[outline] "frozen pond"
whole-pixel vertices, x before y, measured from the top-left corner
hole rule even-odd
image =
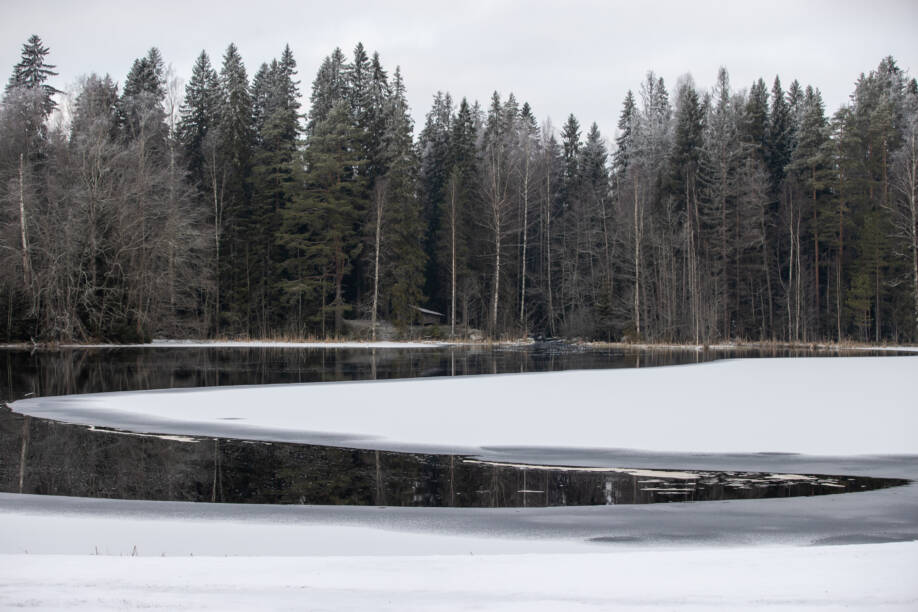
[[[347,438],[313,435],[300,444],[300,433],[239,428],[243,417],[219,416],[210,424],[148,421],[142,413],[123,427],[121,421],[105,422],[111,415],[88,413],[73,420],[62,397],[63,412],[49,411],[49,416],[90,426],[83,426],[20,415],[0,407],[0,490],[8,492],[163,501],[210,501],[240,503],[487,507],[530,507],[648,503],[806,496],[869,490],[904,484],[904,478],[828,463],[809,465],[802,459],[792,466],[797,473],[787,473],[788,467],[767,460],[718,461],[714,454],[702,462],[636,452],[615,452],[593,448],[565,448],[562,427],[550,424],[548,441],[558,432],[558,445],[483,448],[473,454],[444,451],[450,444],[430,452],[366,438],[355,448]],[[79,393],[210,386],[342,381],[482,374],[628,368],[695,363],[726,357],[826,356],[802,351],[637,351],[580,349],[556,343],[527,347],[470,348],[442,347],[371,349],[367,348],[169,347],[71,349],[31,352],[7,350],[0,354],[7,368],[1,397],[11,400]],[[176,404],[167,394],[141,394],[120,400],[134,406],[139,400]],[[388,392],[387,406],[408,400],[408,395],[388,385],[373,393]],[[548,379],[490,379],[512,389]],[[606,429],[622,424],[626,436],[605,447],[627,448],[627,419],[608,421]],[[181,413],[204,411],[195,394]],[[359,388],[321,386],[336,397]],[[574,430],[591,428],[589,418],[574,419]],[[210,399],[229,415],[226,399]],[[556,407],[560,415],[574,413],[563,409],[563,396]],[[408,419],[424,420],[424,407]],[[350,431],[358,431],[364,418],[356,418]],[[226,390],[221,397],[238,397],[240,391]],[[562,388],[566,381],[551,379],[550,386]],[[231,436],[206,435],[230,428]],[[584,404],[593,397],[587,389]]]

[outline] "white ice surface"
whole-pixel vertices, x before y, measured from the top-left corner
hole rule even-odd
[[[239,558],[201,557],[163,558],[94,556],[0,555],[0,607],[95,609],[163,608],[173,609],[432,610],[731,610],[878,610],[913,611],[918,608],[918,542],[889,544],[807,548],[767,547],[730,549],[640,550],[578,554],[458,555]]]
[[[98,394],[25,399],[11,404],[14,411],[86,424],[115,425],[138,431],[271,439],[281,432],[283,439],[317,439],[324,434],[342,436],[339,445],[372,448],[432,448],[469,450],[501,446],[531,446],[624,448],[679,452],[788,452],[829,455],[918,454],[918,357],[877,357],[744,359],[671,367],[368,382],[239,387]]]

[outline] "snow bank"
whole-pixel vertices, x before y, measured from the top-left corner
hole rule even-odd
[[[786,452],[830,455],[918,453],[918,357],[852,357],[848,358],[746,359],[650,369],[574,371],[550,373],[369,382],[233,387],[97,394],[24,399],[11,404],[14,411],[71,422],[119,427],[134,431],[309,442],[364,448],[474,451],[489,447],[536,446],[584,448],[625,448],[669,452]]]
[[[0,556],[0,607],[37,607],[87,609],[150,607],[175,609],[444,610],[587,610],[708,609],[751,610],[803,608],[914,611],[918,606],[918,585],[913,576],[918,563],[918,542],[893,544],[811,548],[767,548],[526,555],[261,558],[146,558],[91,556]]]

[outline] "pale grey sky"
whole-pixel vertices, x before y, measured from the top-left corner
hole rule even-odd
[[[290,44],[298,63],[306,105],[312,80],[323,57],[338,45],[349,55],[357,41],[378,52],[390,72],[400,64],[408,87],[409,100],[419,129],[436,90],[449,90],[458,101],[463,95],[486,104],[492,91],[514,92],[519,100],[530,102],[539,121],[549,117],[558,127],[572,111],[585,127],[595,120],[607,137],[612,137],[626,90],[637,88],[649,69],[664,77],[671,91],[679,76],[690,72],[699,88],[710,88],[720,65],[728,67],[734,89],[746,88],[761,75],[769,85],[777,73],[786,87],[794,78],[821,88],[829,114],[845,102],[859,73],[874,69],[882,57],[890,54],[914,76],[918,70],[918,0],[843,1],[695,2],[664,0],[649,2],[506,0],[371,2],[340,0],[319,3],[261,0],[116,2],[99,0],[0,0],[0,71],[10,72],[28,35],[38,33],[51,51],[50,59],[60,74],[54,84],[63,90],[90,72],[107,73],[121,82],[134,59],[156,45],[181,78],[187,78],[196,55],[204,48],[218,67],[228,42],[237,43],[251,77],[261,63],[279,55],[285,43]]]

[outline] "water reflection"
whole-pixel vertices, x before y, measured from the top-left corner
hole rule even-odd
[[[843,354],[836,351],[815,352],[799,349],[725,351],[589,349],[557,343],[540,343],[523,347],[454,347],[409,349],[242,348],[117,348],[17,350],[0,349],[0,401],[11,401],[25,397],[182,387],[342,381],[588,369],[632,368],[683,364],[737,357],[827,356]],[[853,354],[864,356],[871,353],[861,351]]]
[[[278,504],[330,504],[412,506],[506,507],[627,504],[783,497],[861,491],[905,484],[903,480],[837,476],[813,476],[731,472],[566,468],[547,466],[528,466],[480,461],[462,456],[401,453],[295,444],[255,442],[242,440],[145,435],[96,429],[22,416],[0,406],[0,490],[6,492],[128,499]]]

